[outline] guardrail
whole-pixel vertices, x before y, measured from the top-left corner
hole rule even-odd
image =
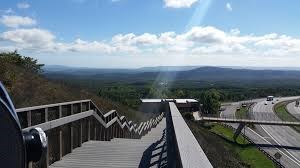
[[[252,124],[267,125],[271,125],[288,126],[300,126],[300,122],[296,122],[282,121],[274,121],[262,120],[258,120],[240,119],[225,118],[209,117],[201,117],[197,120],[199,121],[214,122],[232,123],[239,123]]]
[[[48,149],[46,159],[38,163],[30,163],[29,167],[47,167],[56,161],[60,160],[65,155],[72,152],[73,148],[80,147],[82,143],[91,140],[97,140],[108,141],[115,137],[118,138],[139,138],[147,133],[152,128],[156,126],[163,117],[165,113],[162,113],[155,118],[146,122],[142,122],[139,124],[135,124],[131,121],[127,121],[126,116],[120,116],[114,109],[105,114],[90,100],[79,100],[81,101],[76,101],[53,104],[32,107],[22,108],[16,110],[23,130],[27,130],[33,127],[41,127],[45,132],[48,139]]]
[[[167,141],[168,163],[168,167],[173,167],[194,168],[202,167],[205,168],[213,168],[210,162],[202,149],[181,115],[174,102],[166,102],[166,109],[167,133]]]

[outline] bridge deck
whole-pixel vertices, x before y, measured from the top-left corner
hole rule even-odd
[[[268,125],[274,125],[291,126],[300,126],[300,122],[296,122],[280,121],[276,121],[258,120],[240,119],[229,119],[225,118],[207,117],[197,117],[199,118],[195,118],[195,120],[202,121],[218,122],[229,123],[242,123],[251,124]]]
[[[166,155],[165,134],[166,122],[164,118],[160,123],[147,134],[140,139],[128,139],[116,138],[109,141],[90,141],[82,144],[82,146],[73,150],[73,152],[63,157],[62,160],[56,162],[49,167],[52,168],[89,168],[108,167],[112,168],[117,167],[121,168],[130,167],[158,167],[166,165]]]

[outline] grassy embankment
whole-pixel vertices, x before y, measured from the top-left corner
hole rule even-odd
[[[241,107],[239,111],[238,109],[236,112],[236,118],[241,119],[247,119],[248,107]]]
[[[287,111],[286,106],[289,102],[282,102],[280,103],[279,103],[274,106],[274,110],[276,114],[280,119],[284,121],[299,122],[299,120],[292,115]],[[298,132],[300,132],[300,127],[293,126],[292,128],[296,130]]]
[[[199,124],[189,121],[187,122],[193,133],[214,167],[218,167],[222,168],[227,167],[233,168],[244,167],[251,167],[253,168],[258,167],[271,168],[276,167],[274,163],[265,155],[254,146],[241,136],[237,137],[237,142],[234,142],[233,138],[233,132],[231,129],[218,124],[214,124],[207,126],[199,126]]]
[[[235,115],[237,119],[250,119],[248,115],[249,109],[251,108],[251,104],[247,104],[247,106],[245,107],[241,107],[240,110],[236,110],[236,111]],[[246,125],[252,129],[255,129],[255,126],[252,124],[251,124]]]

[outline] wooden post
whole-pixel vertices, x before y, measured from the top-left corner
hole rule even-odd
[[[59,132],[59,159],[60,161],[63,155],[62,151],[63,152],[62,150],[63,146],[62,148],[63,143],[62,145],[63,141],[62,139],[63,137],[61,128],[58,129],[60,129]]]
[[[103,140],[106,141],[107,128],[105,127],[102,128],[103,136]]]
[[[31,111],[28,111],[27,114],[27,126],[30,127],[32,122],[31,119]]]
[[[72,124],[74,123],[70,123],[70,128],[71,126],[70,133],[71,134],[70,137],[71,141],[70,143],[71,149],[71,153],[73,149],[74,138],[73,129],[73,125]],[[70,111],[71,111],[71,115],[73,115],[73,104],[71,104]]]
[[[94,122],[94,140],[97,140],[97,134],[96,136],[97,130],[97,124],[98,123]]]
[[[29,162],[28,164],[28,168],[32,168],[32,162]]]
[[[87,140],[90,141],[90,129],[91,131],[90,127],[90,123],[91,117],[88,117],[87,122],[88,120],[88,135]]]
[[[48,116],[48,108],[45,108],[45,122],[49,121]]]
[[[62,145],[63,141],[62,129],[60,126],[59,131],[59,160],[61,160],[63,154],[61,153],[63,152],[62,150],[63,146],[62,148],[63,143]],[[59,118],[63,117],[62,116],[62,106],[59,106]]]
[[[82,118],[80,121],[80,133],[79,146],[81,146],[83,139],[82,134],[83,136],[83,129]]]
[[[100,128],[101,128],[101,136],[100,134],[101,138],[100,136],[101,140],[105,141],[106,140],[105,137],[105,133],[106,129],[102,124]]]
[[[49,166],[49,149],[47,149],[46,156],[46,168],[50,167]],[[49,148],[49,144],[48,141],[49,143],[48,139],[48,135],[47,137],[47,145]]]
[[[111,137],[111,127],[112,129],[111,125],[108,129],[108,137],[107,135],[108,141],[110,141]]]
[[[117,137],[117,124],[114,124],[114,137]]]

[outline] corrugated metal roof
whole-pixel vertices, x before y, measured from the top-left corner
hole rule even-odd
[[[194,99],[141,99],[141,102],[146,103],[160,103],[162,100],[167,101],[175,101],[177,103],[197,103],[198,101]]]

